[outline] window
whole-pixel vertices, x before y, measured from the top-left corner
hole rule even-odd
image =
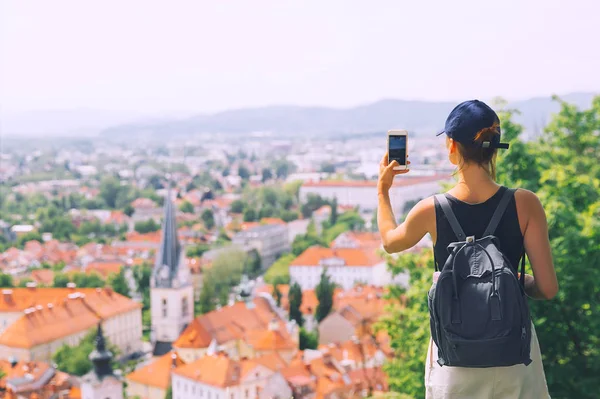
[[[247,388],[245,391],[245,398],[249,398],[249,391]]]
[[[168,314],[167,306],[167,302],[166,298],[163,298],[162,301],[162,317],[166,318]]]
[[[189,311],[188,306],[188,301],[187,297],[183,296],[181,305],[182,311],[182,316],[187,316]]]

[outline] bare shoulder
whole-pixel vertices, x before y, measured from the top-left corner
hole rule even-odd
[[[413,210],[416,212],[426,214],[430,214],[435,211],[434,197],[430,196],[421,200],[414,206]]]
[[[537,195],[531,191],[524,189],[520,188],[515,191],[515,200],[517,204],[517,208],[523,208],[529,210],[534,208],[538,208],[542,206],[540,201]]]

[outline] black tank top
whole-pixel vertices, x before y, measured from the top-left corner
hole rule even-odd
[[[495,194],[483,203],[475,204],[469,204],[461,201],[449,194],[444,194],[450,203],[451,208],[460,224],[466,235],[481,238],[503,194],[508,189],[502,185]],[[506,210],[499,223],[494,235],[499,238],[500,248],[509,260],[516,273],[519,266],[519,260],[523,253],[523,238],[518,219],[515,197],[510,200]],[[449,255],[447,247],[450,243],[458,241],[438,201],[434,199],[435,206],[437,239],[434,248],[434,253],[440,269],[443,267]]]

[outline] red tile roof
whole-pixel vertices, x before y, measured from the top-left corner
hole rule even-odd
[[[126,380],[133,382],[154,387],[165,390],[169,387],[171,379],[171,372],[176,368],[186,364],[177,354],[174,350],[162,356],[148,364],[134,371],[126,376]]]
[[[374,266],[384,261],[384,259],[373,250],[368,248],[326,248],[315,246],[306,250],[299,256],[291,262],[290,266],[319,266],[324,259],[337,258],[343,259],[346,266],[366,266],[364,267]]]

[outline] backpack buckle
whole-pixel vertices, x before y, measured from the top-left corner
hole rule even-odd
[[[469,236],[467,237],[466,238],[466,243],[470,243],[471,244],[475,242],[475,236]]]

